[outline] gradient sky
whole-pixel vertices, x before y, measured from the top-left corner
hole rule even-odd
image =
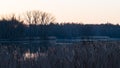
[[[39,10],[47,12],[52,14],[56,17],[56,21],[61,22],[75,22],[91,24],[91,23],[93,24],[106,23],[107,21],[111,23],[117,24],[118,22],[120,25],[120,0],[0,0],[0,14],[18,13],[20,13],[30,10]]]

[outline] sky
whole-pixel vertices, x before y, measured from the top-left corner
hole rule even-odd
[[[0,15],[14,13],[19,14],[17,13],[21,13],[32,10],[37,10],[44,11],[50,13],[54,16],[56,17],[56,22],[72,22],[88,24],[94,24],[107,23],[107,22],[115,24],[120,24],[120,0],[0,0]]]

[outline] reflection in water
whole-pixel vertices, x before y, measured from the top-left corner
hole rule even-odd
[[[38,57],[38,53],[33,53],[27,52],[23,54],[23,56],[25,60],[28,59],[37,59]]]
[[[44,57],[48,55],[45,53],[41,53],[43,52],[39,53],[37,52],[33,53],[28,51],[27,53],[26,51],[23,55],[24,60],[33,60],[31,59],[35,60],[36,58],[36,60],[40,57]]]

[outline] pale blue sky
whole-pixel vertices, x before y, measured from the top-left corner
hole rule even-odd
[[[39,10],[51,13],[52,14],[56,17],[56,21],[61,22],[76,22],[89,23],[91,24],[92,23],[94,24],[99,23],[97,24],[102,23],[106,23],[107,21],[115,24],[118,23],[120,24],[120,0],[0,0],[0,14],[18,13],[20,13],[30,10]]]

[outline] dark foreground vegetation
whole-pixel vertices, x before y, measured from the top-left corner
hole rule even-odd
[[[120,68],[120,42],[114,41],[98,41],[90,42],[84,41],[86,42],[82,42],[74,44],[58,44],[53,46],[49,46],[47,50],[43,51],[41,51],[41,48],[43,47],[38,47],[34,49],[34,44],[32,45],[33,47],[32,49],[24,45],[25,46],[20,46],[17,44],[4,45],[0,45],[0,68]]]

